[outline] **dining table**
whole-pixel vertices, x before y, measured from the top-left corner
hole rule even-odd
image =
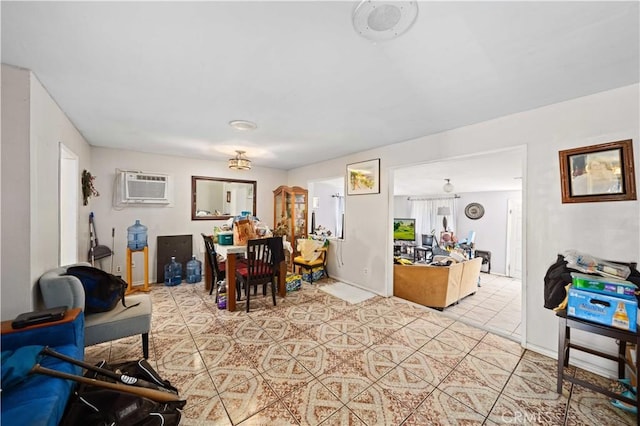
[[[227,298],[227,311],[235,311],[236,305],[236,273],[237,255],[246,255],[247,245],[223,245],[216,243],[215,246],[216,252],[222,257],[226,259],[226,266]],[[286,261],[283,260],[278,266],[278,281],[277,285],[278,289],[278,294],[281,298],[286,296],[286,276],[287,268]],[[205,290],[209,291],[211,283],[211,276],[212,272],[208,262],[205,262]]]

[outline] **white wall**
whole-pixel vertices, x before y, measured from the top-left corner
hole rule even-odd
[[[2,186],[1,235],[3,250],[1,261],[2,265],[1,276],[1,315],[3,320],[11,318],[21,311],[29,311],[32,305],[31,288],[29,281],[30,273],[30,175],[29,171],[30,157],[29,124],[29,71],[2,65],[1,83],[2,87],[2,145],[1,160]]]
[[[58,266],[59,252],[59,209],[58,194],[59,142],[63,143],[78,156],[80,169],[88,167],[90,146],[31,72],[2,64],[2,138],[3,142],[2,159],[2,245],[5,249],[2,258],[2,319],[14,318],[19,313],[35,309],[38,294],[37,279],[47,270]],[[87,234],[80,227],[80,236]],[[80,175],[76,183],[80,189]],[[84,212],[81,206],[79,216]]]
[[[201,233],[211,234],[214,227],[225,222],[205,220],[191,221],[191,176],[206,176],[257,181],[257,216],[271,227],[273,226],[273,190],[286,182],[287,171],[256,167],[249,171],[235,171],[228,169],[226,162],[193,159],[94,147],[91,153],[93,167],[91,173],[96,176],[95,185],[101,197],[91,198],[89,206],[95,215],[96,228],[100,243],[111,247],[111,228],[116,228],[114,267],[121,266],[123,277],[126,273],[126,248],[127,228],[135,223],[138,218],[148,229],[149,255],[149,270],[151,282],[156,282],[156,242],[158,236],[193,234],[193,253],[204,262]],[[129,207],[120,209],[112,208],[113,184],[117,168],[170,174],[173,185],[173,203],[172,207],[160,206]],[[133,281],[140,284],[143,280],[142,255],[134,255],[133,259],[136,264],[133,276]],[[83,242],[85,249],[82,259],[86,256],[89,245],[88,239]],[[110,263],[104,262],[103,268],[110,268]]]
[[[518,199],[522,197],[522,191],[496,191],[491,192],[461,193],[457,203],[458,209],[456,229],[457,239],[463,239],[467,237],[470,231],[475,231],[475,249],[491,252],[491,273],[505,274],[506,270],[508,199]],[[464,213],[465,206],[473,202],[479,203],[484,207],[485,213],[482,218],[475,220],[468,219]]]
[[[634,139],[636,170],[638,164],[639,116],[639,84],[625,87],[504,117],[489,121],[292,170],[289,175],[289,185],[298,185],[322,175],[342,174],[346,164],[381,157],[381,194],[346,197],[346,238],[342,246],[343,267],[337,268],[339,278],[382,294],[390,294],[392,278],[391,216],[393,212],[392,183],[389,179],[389,170],[396,167],[463,156],[519,146],[527,146],[525,176],[523,182],[524,264],[523,279],[526,319],[526,346],[551,355],[556,353],[557,321],[553,312],[543,308],[543,278],[548,267],[555,259],[557,253],[572,247],[604,258],[637,261],[640,249],[639,201],[599,203],[561,204],[558,150],[626,139]],[[406,163],[409,156],[413,163]],[[363,272],[368,267],[369,275]]]
[[[398,218],[411,218],[411,204],[408,198],[410,197],[406,196],[394,196],[394,208],[393,217]],[[417,236],[418,240],[422,237]]]

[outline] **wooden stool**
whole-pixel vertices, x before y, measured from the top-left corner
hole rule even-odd
[[[127,280],[128,286],[125,294],[130,294],[138,291],[145,292],[149,292],[149,279],[148,256],[148,246],[144,246],[143,250],[136,250],[135,252],[144,252],[144,283],[142,287],[138,286],[134,288],[133,284],[132,271],[133,267],[132,256],[133,251],[128,247],[127,248],[126,256],[127,268]]]
[[[559,319],[558,352],[557,379],[557,393],[562,395],[562,382],[565,380],[602,394],[610,398],[621,401],[640,409],[640,400],[618,394],[609,389],[565,373],[564,368],[569,366],[570,348],[617,362],[618,368],[618,379],[625,378],[625,366],[627,362],[625,358],[627,343],[635,344],[636,348],[640,348],[640,333],[615,328],[568,316],[566,311],[559,311],[555,314]],[[576,344],[571,341],[571,328],[614,339],[618,342],[619,346],[617,355],[602,352],[596,349]],[[636,360],[633,370],[640,371],[640,357],[636,355]],[[640,426],[640,416],[637,416],[636,424]]]

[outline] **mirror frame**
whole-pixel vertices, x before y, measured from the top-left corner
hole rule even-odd
[[[240,183],[250,184],[253,185],[253,208],[252,215],[255,216],[256,212],[257,186],[257,182],[253,180],[245,180],[224,178],[201,176],[191,176],[191,191],[192,195],[191,210],[191,220],[226,220],[235,216],[227,215],[196,216],[196,185],[199,180],[223,182]]]

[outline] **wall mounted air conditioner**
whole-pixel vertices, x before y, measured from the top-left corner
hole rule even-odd
[[[127,171],[117,170],[116,205],[139,204],[170,204],[170,176],[166,174],[142,172],[140,171]]]

